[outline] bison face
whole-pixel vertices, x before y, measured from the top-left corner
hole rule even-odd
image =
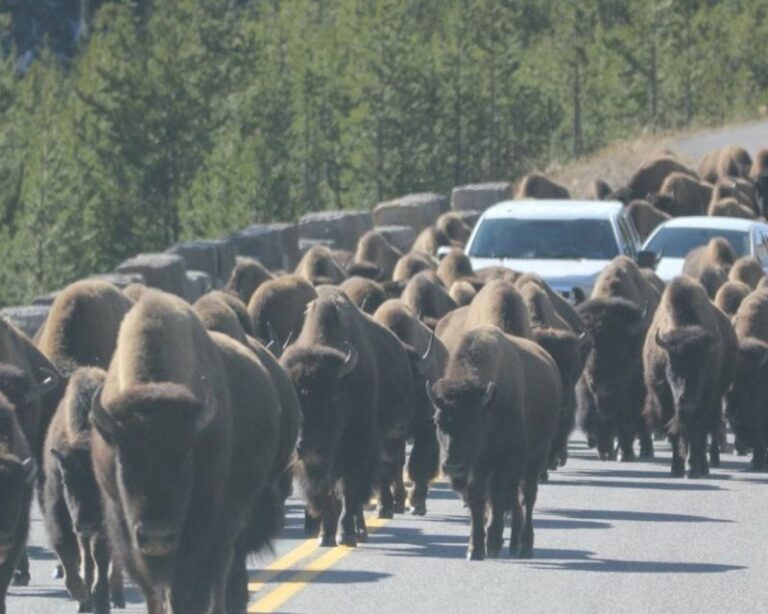
[[[31,458],[24,461],[20,461],[14,457],[0,457],[0,508],[0,565],[5,561],[19,541],[18,529],[21,522],[30,498],[35,475],[35,463]]]
[[[194,453],[198,437],[216,415],[216,404],[209,397],[203,404],[185,387],[173,384],[148,384],[119,395],[110,404],[110,413],[100,406],[100,393],[95,395],[92,416],[93,425],[106,444],[114,451],[119,502],[134,550],[157,561],[166,560],[174,555],[178,544],[192,492],[195,463],[212,462],[203,458],[195,459]]]
[[[477,384],[465,386],[446,381],[439,381],[433,388],[427,385],[427,391],[437,410],[435,417],[443,460],[441,469],[455,483],[464,483],[482,452],[486,431],[486,416],[491,406],[495,391],[495,385],[491,382],[486,386]]]
[[[51,448],[50,452],[57,462],[62,476],[64,496],[66,504],[76,532],[83,537],[89,537],[99,531],[102,521],[100,495],[94,474],[90,451],[86,449],[61,450]]]
[[[725,409],[730,425],[737,437],[746,445],[753,445],[754,431],[761,428],[758,415],[768,403],[768,345],[756,340],[748,340],[740,344],[738,361],[733,384],[725,395]]]
[[[665,363],[665,373],[672,397],[677,416],[683,422],[697,413],[702,406],[703,398],[708,384],[712,383],[712,375],[710,366],[716,338],[699,326],[684,326],[663,335],[656,333],[656,344],[669,356]]]
[[[350,387],[358,360],[357,351],[350,347],[346,354],[331,348],[289,348],[281,361],[297,391],[300,402],[301,416],[301,427],[297,445],[298,458],[307,466],[324,471],[332,466],[338,443],[346,426],[347,408],[356,401],[350,397]]]

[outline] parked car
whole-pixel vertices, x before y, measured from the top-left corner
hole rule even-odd
[[[607,264],[618,255],[626,255],[633,258],[640,256],[640,239],[632,220],[626,216],[625,209],[620,202],[560,200],[525,200],[502,202],[486,210],[478,221],[465,248],[475,270],[500,265],[517,271],[537,273],[555,289],[571,300],[580,293],[588,297],[591,293],[596,278]]]
[[[692,216],[672,219],[659,225],[646,240],[643,249],[655,253],[659,258],[656,270],[657,275],[666,282],[681,274],[686,255],[693,249],[707,243],[714,237],[722,237],[730,243],[738,257],[746,255],[754,256],[768,273],[768,223],[747,219],[709,216]]]

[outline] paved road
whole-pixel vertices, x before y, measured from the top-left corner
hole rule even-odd
[[[766,519],[768,475],[745,472],[746,459],[725,454],[723,466],[705,480],[674,479],[668,476],[669,448],[663,443],[655,461],[631,464],[598,461],[577,435],[571,445],[572,457],[567,466],[553,475],[550,483],[542,485],[536,516],[536,547],[534,560],[501,559],[477,563],[464,561],[469,521],[458,497],[443,483],[436,484],[430,496],[428,517],[398,516],[373,530],[369,543],[354,549],[320,549],[302,536],[300,504],[291,500],[286,537],[278,542],[276,555],[253,561],[252,611],[314,614],[365,611],[369,613],[416,612],[433,613],[482,611],[553,612],[738,612],[742,614],[765,612],[768,605],[768,523]],[[11,590],[9,613],[74,613],[75,605],[67,599],[60,581],[49,579],[53,561],[45,546],[41,522],[35,520],[32,539],[33,581],[29,588]],[[144,611],[136,591],[130,595],[129,612]],[[269,571],[270,565],[286,571]]]
[[[665,443],[654,463],[621,464],[597,462],[580,437],[573,438],[571,462],[541,488],[536,517],[536,557],[528,562],[506,558],[474,564],[464,560],[468,531],[468,517],[456,495],[440,482],[431,492],[428,517],[399,516],[374,530],[369,543],[355,549],[320,550],[301,533],[300,501],[291,500],[285,535],[276,545],[276,554],[252,561],[252,611],[294,613],[432,613],[516,611],[521,613],[582,612],[765,613],[768,607],[768,475],[745,473],[746,460],[725,454],[723,466],[704,481],[679,480],[668,477],[668,449]],[[12,588],[8,601],[9,613],[37,614],[72,613],[77,608],[68,598],[60,580],[51,580],[54,557],[47,549],[43,526],[36,514],[31,539],[33,584],[25,588]],[[697,158],[710,149],[736,142],[753,152],[768,143],[768,121],[673,141],[670,147]],[[130,590],[128,613],[145,611],[139,593]]]

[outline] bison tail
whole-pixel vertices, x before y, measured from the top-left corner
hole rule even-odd
[[[251,515],[251,519],[243,537],[249,552],[256,553],[267,550],[274,554],[273,540],[280,534],[284,525],[284,498],[281,494],[281,489],[279,483],[273,483],[264,487],[261,492],[257,495]]]

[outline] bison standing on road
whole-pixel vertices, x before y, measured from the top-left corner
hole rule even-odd
[[[254,292],[264,283],[274,278],[274,275],[256,259],[242,257],[238,257],[235,266],[230,275],[224,287],[224,291],[232,294],[240,298],[243,303],[247,304]]]
[[[700,477],[709,473],[706,453],[707,434],[711,434],[710,461],[713,467],[719,464],[719,435],[722,423],[722,398],[732,381],[737,355],[737,340],[733,327],[725,314],[712,304],[702,286],[688,277],[681,276],[674,279],[667,287],[648,331],[643,351],[643,357],[647,390],[645,416],[655,428],[665,428],[671,442],[673,455],[671,470],[673,476],[684,476],[687,457],[690,477]]]
[[[267,373],[240,344],[218,333],[208,333],[190,307],[176,297],[156,291],[148,291],[124,319],[102,393],[96,394],[91,413],[93,466],[102,496],[110,542],[123,567],[128,570],[145,595],[150,614],[168,611],[196,613],[242,611],[247,604],[247,577],[244,557],[252,548],[254,498],[266,484],[273,464],[278,430],[278,400]]]
[[[36,464],[17,418],[14,405],[0,392],[0,494],[0,572],[0,614],[5,614],[6,610],[5,602],[7,590],[14,576],[17,566],[23,555],[30,524],[30,511],[36,471]]]
[[[271,329],[282,344],[295,337],[301,329],[307,305],[317,297],[317,293],[312,285],[305,279],[295,275],[286,275],[264,283],[252,296],[248,305],[248,312],[253,324],[254,336],[264,344],[269,343],[272,339]]]
[[[564,187],[556,183],[541,173],[533,172],[523,177],[515,193],[515,199],[554,199],[569,200],[571,197],[569,191]]]
[[[651,457],[653,453],[652,441],[641,416],[644,396],[642,349],[646,331],[659,301],[658,291],[647,282],[634,262],[621,255],[605,268],[596,281],[591,298],[577,308],[592,338],[593,346],[577,389],[579,425],[587,435],[590,445],[596,445],[600,460],[616,458],[616,437],[623,462],[635,460],[633,445],[636,434],[640,435],[641,457]]]
[[[729,317],[733,317],[737,312],[742,302],[752,292],[751,288],[741,281],[728,281],[719,288],[714,300],[715,305]]]
[[[539,475],[546,469],[552,437],[557,426],[561,403],[560,380],[554,360],[534,342],[508,336],[495,327],[480,327],[462,335],[450,357],[445,376],[428,388],[437,411],[436,418],[443,457],[443,470],[448,476],[454,489],[463,494],[471,513],[471,533],[467,558],[475,560],[498,556],[503,544],[504,519],[508,511],[512,512],[510,553],[531,558],[534,546],[533,511],[537,495]],[[492,513],[486,536],[486,509]]]

